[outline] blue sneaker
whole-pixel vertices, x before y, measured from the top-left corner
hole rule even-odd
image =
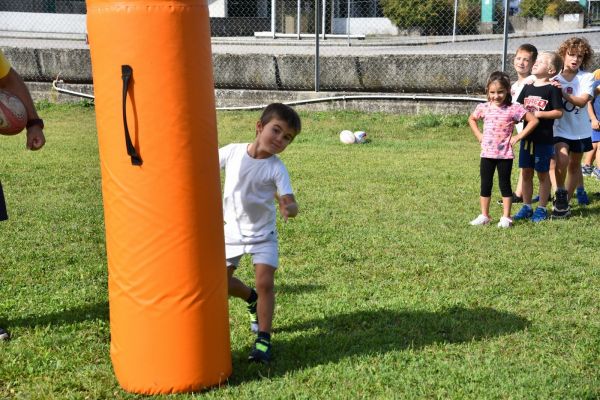
[[[594,167],[590,165],[583,165],[581,166],[582,174],[583,176],[588,177],[592,176],[592,173],[594,169]]]
[[[590,203],[588,196],[586,192],[583,188],[578,188],[576,192],[576,194],[577,200],[579,205],[589,205]]]
[[[533,213],[533,211],[531,207],[525,205],[521,207],[521,208],[512,218],[514,221],[519,220],[528,219],[532,217]]]
[[[592,176],[596,178],[598,180],[600,180],[600,169],[596,168],[594,168],[594,170],[592,172]]]
[[[260,337],[256,339],[256,340],[247,361],[265,364],[269,364],[271,360],[271,345],[270,341]]]
[[[548,213],[546,209],[541,207],[537,207],[534,212],[531,218],[532,222],[537,223],[547,219],[548,217]]]

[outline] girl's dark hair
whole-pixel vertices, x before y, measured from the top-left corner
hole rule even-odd
[[[487,81],[486,88],[486,95],[489,91],[489,86],[493,83],[498,83],[506,90],[507,94],[503,102],[504,105],[508,105],[512,104],[511,87],[510,78],[506,73],[499,71],[493,71],[490,75]]]
[[[280,103],[273,103],[265,107],[260,118],[260,121],[263,126],[270,122],[274,118],[278,118],[286,122],[290,128],[294,130],[297,135],[301,130],[301,123],[300,118],[296,111],[292,108],[284,104]]]

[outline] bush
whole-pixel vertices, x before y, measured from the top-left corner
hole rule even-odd
[[[577,2],[572,2],[565,0],[523,0],[520,4],[520,15],[524,17],[541,19],[545,16],[559,17],[560,15],[569,14],[575,14],[584,13],[585,9]]]
[[[520,11],[519,15],[528,18],[533,18],[542,19],[546,12],[546,10],[551,0],[522,0],[520,4]]]
[[[556,17],[566,14],[578,14],[585,13],[585,9],[577,2],[571,2],[564,0],[552,0],[546,9],[546,15]]]
[[[415,2],[414,0],[380,0],[384,16],[388,18],[401,29],[419,29],[425,34],[447,34],[452,32],[453,20],[453,12],[454,2],[451,0],[432,0]]]

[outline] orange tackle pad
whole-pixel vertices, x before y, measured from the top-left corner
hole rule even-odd
[[[206,1],[186,0],[87,0],[87,19],[94,85],[96,114],[101,166],[108,266],[111,334],[111,357],[116,377],[123,388],[131,392],[149,394],[197,391],[226,382],[231,372],[227,290],[213,76],[212,71],[208,7]]]

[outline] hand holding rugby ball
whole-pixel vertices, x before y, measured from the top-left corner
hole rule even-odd
[[[27,121],[27,112],[24,105],[18,97],[7,91],[0,89],[0,134],[5,135],[14,135],[20,133],[25,128]]]

